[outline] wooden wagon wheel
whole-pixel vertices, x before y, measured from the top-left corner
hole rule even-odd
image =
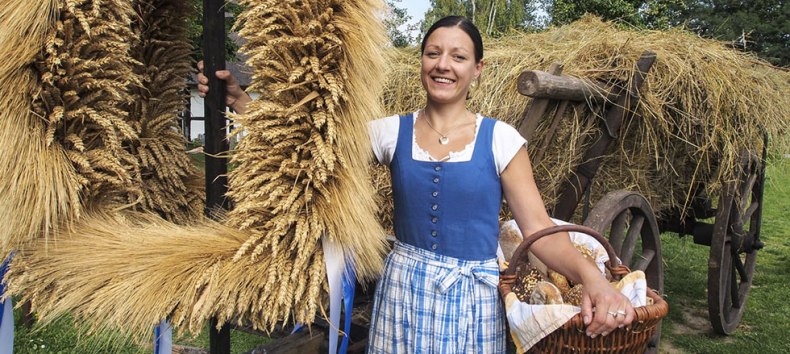
[[[762,162],[756,156],[744,154],[741,160],[741,165],[735,179],[725,184],[717,208],[710,250],[708,273],[708,304],[710,320],[715,331],[722,334],[729,334],[736,328],[742,317],[752,281],[758,251],[763,245],[759,239],[762,205],[762,196],[764,180],[764,170]]]
[[[639,193],[630,191],[621,190],[608,193],[598,201],[583,224],[609,237],[609,241],[624,264],[629,266],[633,270],[641,270],[645,272],[648,287],[657,290],[663,295],[663,263],[661,253],[659,230],[655,215],[648,201]],[[657,352],[661,329],[660,324],[650,341],[646,352],[651,353]],[[641,248],[640,253],[636,254],[637,248]]]

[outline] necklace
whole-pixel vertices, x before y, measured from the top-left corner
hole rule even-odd
[[[439,142],[442,145],[447,145],[449,142],[448,134],[453,130],[458,127],[461,127],[467,124],[462,124],[452,128],[445,133],[443,133],[433,127],[430,122],[427,118],[427,113],[426,115],[423,111],[422,116],[427,125],[434,131],[438,134],[440,135]]]

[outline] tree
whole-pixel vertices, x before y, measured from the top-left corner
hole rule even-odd
[[[422,29],[424,33],[432,23],[441,18],[450,15],[460,15],[471,19],[483,34],[498,37],[512,29],[527,30],[534,27],[534,13],[536,8],[537,0],[431,0],[432,7],[426,14],[425,24]]]
[[[414,34],[418,29],[418,25],[408,23],[412,17],[407,13],[406,9],[398,7],[395,3],[402,0],[388,0],[387,3],[389,10],[385,16],[384,23],[387,33],[393,46],[400,48],[412,45],[416,39]]]
[[[733,47],[743,50],[753,52],[775,65],[784,66],[790,65],[790,3],[784,0],[758,0],[748,1],[726,0],[705,1],[701,0],[686,0],[685,8],[674,24],[685,24],[691,30],[704,37],[719,39],[730,42]]]
[[[653,28],[666,28],[670,26],[673,17],[676,13],[684,8],[684,0],[543,0],[545,7],[551,18],[551,25],[563,25],[574,21],[587,14],[591,14],[601,17],[602,19],[625,23],[635,26]]]
[[[189,20],[188,35],[194,49],[193,56],[196,60],[202,59],[203,55],[201,49],[203,46],[203,0],[189,0],[194,9],[193,14]],[[237,61],[238,57],[239,43],[231,38],[232,28],[235,23],[236,19],[243,9],[241,5],[237,4],[236,1],[227,1],[225,5],[226,14],[225,29],[226,35],[225,48],[226,50],[225,57],[227,61]]]

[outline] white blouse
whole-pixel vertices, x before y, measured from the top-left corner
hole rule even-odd
[[[370,137],[375,157],[380,164],[389,165],[392,160],[396,148],[399,129],[399,115],[395,115],[375,120],[368,123]],[[498,175],[501,174],[522,146],[526,146],[527,142],[515,128],[504,122],[496,121],[493,131],[492,153],[494,157]],[[471,160],[474,151],[474,147],[483,116],[478,113],[476,121],[475,138],[463,150],[449,153],[449,159],[444,160],[448,162],[462,162]],[[419,161],[437,161],[431,155],[417,144],[415,134],[412,132],[412,159]],[[415,122],[419,111],[412,115]]]

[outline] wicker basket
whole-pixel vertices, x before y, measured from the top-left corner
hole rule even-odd
[[[636,316],[630,327],[616,329],[606,336],[599,336],[592,338],[586,335],[583,319],[580,313],[573,317],[561,327],[542,339],[531,348],[527,353],[643,353],[646,349],[649,341],[658,328],[661,320],[668,312],[669,308],[667,303],[655,290],[649,289],[646,295],[655,301],[650,305],[635,308]],[[605,238],[596,231],[587,227],[576,225],[563,225],[548,228],[535,233],[526,238],[515,251],[505,274],[512,274],[518,277],[528,259],[527,252],[529,248],[536,240],[555,233],[573,231],[587,234],[598,240],[605,248],[609,256],[610,261],[605,262],[616,281],[630,271],[626,266],[618,264],[611,265],[619,261],[614,250]]]

